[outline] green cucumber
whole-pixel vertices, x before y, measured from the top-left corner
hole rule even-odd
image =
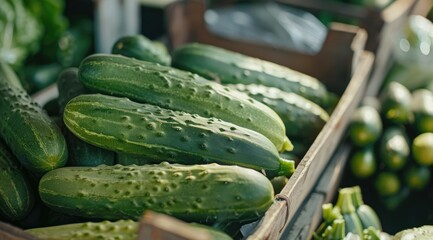
[[[325,85],[315,78],[280,65],[248,56],[213,46],[195,43],[184,45],[173,52],[172,66],[178,68],[196,73],[206,78],[215,80],[225,84],[262,84],[271,87],[275,87],[287,92],[292,92],[300,95],[310,100],[323,107],[327,107],[327,91]]]
[[[354,145],[364,147],[372,144],[381,136],[382,132],[382,123],[380,115],[378,111],[372,106],[365,105],[357,108],[352,116],[349,127],[348,131],[349,137],[351,141]]]
[[[349,164],[351,171],[352,174],[356,177],[362,179],[366,179],[370,177],[376,172],[377,166],[377,162],[373,147],[371,146],[367,146],[367,147],[356,149],[354,149],[350,157]]]
[[[40,107],[31,98],[23,89],[18,89],[11,86],[6,86],[2,85],[0,89],[0,137],[2,137],[23,166],[32,172],[40,174],[62,166],[66,163],[68,152],[64,137],[57,126]]]
[[[117,165],[113,166],[81,167],[67,167],[54,170],[49,172],[42,177],[39,184],[39,190],[42,201],[51,208],[57,211],[72,215],[99,218],[110,220],[123,219],[139,219],[145,210],[150,210],[167,214],[186,221],[203,222],[209,223],[237,221],[247,221],[256,219],[263,215],[273,202],[274,194],[270,181],[262,174],[253,170],[236,166],[225,166],[216,164],[196,165],[187,165],[169,164],[165,162],[157,165],[138,166],[134,165],[127,166]]]
[[[294,93],[285,92],[277,88],[269,87],[263,85],[251,84],[247,85],[241,84],[236,84],[234,85],[226,85],[244,93],[245,93],[254,99],[265,104],[277,113],[283,121],[286,127],[286,134],[291,141],[302,141],[305,145],[310,146],[330,117],[327,112],[315,103],[301,96]]]
[[[226,164],[234,164],[258,170],[267,170],[276,174],[290,176],[294,171],[294,162],[280,158],[274,145],[264,136],[254,131],[214,118],[205,118],[197,115],[165,109],[153,105],[136,103],[126,98],[121,98],[97,94],[77,96],[67,104],[64,114],[64,121],[69,130],[84,141],[105,149],[117,152],[139,155],[159,162],[164,161],[186,164],[213,163]]]
[[[144,36],[142,35],[133,35],[131,36],[125,36],[118,39],[115,43],[112,48],[112,53],[134,58],[140,60],[157,63],[166,66],[170,65],[171,58],[166,49],[159,44],[153,42]]]
[[[131,220],[119,220],[115,222],[106,221],[100,222],[90,222],[69,224],[49,227],[27,229],[26,232],[40,239],[49,240],[79,240],[84,239],[88,240],[111,239],[136,240],[138,236],[138,223]]]
[[[0,61],[0,85],[3,85],[3,81],[17,88],[23,88],[23,87],[18,77],[12,68],[6,63],[2,61]]]
[[[425,225],[423,226],[414,228],[410,228],[405,230],[403,230],[395,234],[395,236],[391,239],[396,240],[404,240],[413,239],[424,240],[433,239],[433,226],[431,225]]]
[[[136,240],[138,236],[138,222],[131,220],[120,220],[113,222],[107,220],[102,222],[90,222],[67,224],[55,226],[29,229],[25,230],[25,231],[33,236],[46,240],[78,240],[82,239],[91,240],[96,239],[94,240],[104,239],[108,240],[112,239],[114,240],[118,239],[127,240]],[[189,225],[197,231],[206,232],[212,238],[209,240],[230,240],[233,238],[222,232],[202,224],[192,223]]]
[[[102,164],[109,165],[114,165],[116,157],[115,152],[104,149],[90,144],[80,139],[71,132],[65,129],[65,135],[68,146],[69,152],[69,157],[67,163],[68,166],[97,166]]]
[[[411,93],[406,87],[399,83],[395,82],[392,82],[388,85],[387,85],[380,95],[381,109],[380,111],[383,119],[388,121],[392,123],[401,124],[405,124],[410,123],[413,119],[413,115],[411,111]]]
[[[421,89],[413,92],[412,95],[411,109],[414,114],[414,126],[416,130],[420,133],[429,132],[433,132],[433,92],[425,89]]]
[[[64,129],[64,133],[67,143],[69,151],[69,156],[67,165],[72,166],[96,166],[102,164],[113,165],[115,161],[115,153],[92,145],[85,142],[74,135],[68,129]],[[60,73],[57,83],[58,93],[59,91],[58,104],[60,107],[60,111],[63,116],[64,109],[66,105],[72,98],[88,92],[78,79],[78,68],[68,68]]]
[[[199,114],[204,117],[215,117],[258,132],[269,138],[275,145],[279,151],[292,150],[293,146],[285,135],[285,128],[284,124],[278,115],[268,107],[236,91],[207,80],[196,75],[169,67],[157,65],[152,63],[115,55],[106,55],[100,54],[90,56],[83,60],[79,68],[79,77],[82,83],[89,89],[106,94],[127,97],[134,101],[152,104],[169,109]]]
[[[31,211],[33,204],[34,195],[30,185],[25,176],[25,174],[19,166],[18,161],[12,154],[4,142],[0,140],[0,216],[1,216],[8,221],[16,221],[25,218]]]
[[[393,126],[387,128],[384,132],[380,141],[379,148],[379,155],[381,160],[389,170],[396,171],[402,169],[409,160],[410,152],[410,147],[408,137],[405,132],[403,128]]]

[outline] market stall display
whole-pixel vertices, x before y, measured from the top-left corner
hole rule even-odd
[[[381,44],[372,52],[364,50],[371,40],[366,33],[371,30],[339,23],[331,23],[314,54],[294,48],[214,35],[204,20],[206,8],[204,0],[187,0],[173,2],[165,8],[168,45],[138,35],[122,36],[112,45],[111,54],[94,54],[89,52],[89,32],[61,28],[56,48],[45,53],[59,58],[44,58],[44,74],[28,71],[0,60],[0,110],[5,117],[0,119],[0,161],[3,183],[0,198],[0,220],[22,228],[25,232],[0,223],[0,236],[31,238],[28,234],[44,239],[81,239],[106,238],[145,239],[156,235],[163,239],[258,239],[311,238],[317,226],[316,239],[379,239],[389,225],[380,221],[374,210],[367,203],[371,197],[369,191],[364,201],[359,187],[341,189],[335,204],[320,205],[333,199],[341,179],[346,161],[351,172],[363,183],[372,178],[371,187],[379,191],[385,203],[394,208],[408,193],[423,191],[430,183],[429,167],[433,162],[432,115],[428,104],[433,98],[429,84],[421,84],[427,89],[415,90],[400,80],[415,68],[395,64],[378,99],[368,98],[362,102],[365,94],[376,95],[378,83],[371,80],[372,70],[385,71],[382,65],[374,65],[375,54],[383,59]],[[382,23],[382,32],[399,27],[410,11],[419,11],[421,0],[398,0],[367,11],[376,14]],[[262,14],[277,13],[273,19],[285,24],[298,9],[284,13],[273,2]],[[415,43],[424,46],[431,39],[420,33],[421,27],[407,38],[410,47]],[[351,148],[344,140],[346,129],[354,145],[353,155],[349,155]],[[400,10],[392,17],[384,17],[390,8]],[[37,14],[40,9],[33,7],[22,12]],[[7,1],[5,5],[19,8],[20,1],[14,3]],[[308,226],[297,225],[297,220],[306,221]],[[74,45],[81,38],[85,41],[83,46]],[[319,225],[322,212],[325,221]],[[14,15],[6,21],[18,19]]]

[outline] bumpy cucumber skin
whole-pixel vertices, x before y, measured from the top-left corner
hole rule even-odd
[[[170,65],[171,59],[170,55],[162,47],[157,45],[153,42],[147,38],[142,35],[135,35],[131,36],[126,36],[122,37],[116,41],[112,48],[112,53],[134,58],[140,60],[157,63],[166,66]]]
[[[327,106],[327,91],[325,86],[319,81],[312,77],[283,66],[270,62],[247,56],[220,48],[208,45],[195,43],[184,45],[173,52],[172,66],[196,73],[206,78],[219,81],[223,84],[262,84],[271,87],[275,87],[287,92],[294,92],[310,100],[323,107]]]
[[[122,219],[139,219],[145,210],[151,210],[163,213],[188,221],[212,223],[218,222],[251,220],[256,219],[264,213],[272,203],[274,193],[270,181],[263,175],[253,170],[236,166],[224,166],[216,164],[196,165],[184,165],[163,163],[157,165],[135,166],[137,165],[124,166],[120,165],[91,167],[69,167],[53,170],[44,175],[39,184],[39,190],[42,201],[55,210],[73,215],[99,218],[111,220]]]
[[[57,126],[30,97],[24,90],[10,87],[0,87],[0,134],[14,154],[25,168],[37,174],[41,174],[51,170],[65,165],[68,153],[66,143],[63,135]]]
[[[100,147],[117,152],[139,155],[159,162],[166,161],[174,163],[193,164],[207,163],[234,164],[258,170],[284,171],[280,174],[291,175],[292,171],[284,172],[285,161],[280,158],[274,145],[264,136],[254,131],[214,118],[205,118],[200,116],[182,112],[164,109],[154,105],[135,103],[126,98],[121,98],[97,94],[77,96],[67,104],[64,114],[64,121],[69,130],[84,141]]]
[[[106,221],[100,222],[91,222],[70,224],[48,227],[29,229],[25,231],[38,238],[46,240],[80,240],[84,239],[89,240],[100,240],[98,239],[113,240],[119,239],[126,240],[136,240],[138,233],[138,223],[131,220],[119,220],[115,222]]]
[[[19,166],[18,161],[12,154],[4,142],[0,140],[0,215],[4,217],[8,221],[14,221],[21,220],[29,214],[34,202],[34,198],[32,189],[22,170]]]
[[[329,116],[327,112],[318,105],[311,101],[299,95],[282,91],[279,89],[256,84],[251,84],[247,85],[241,84],[228,85],[228,86],[247,94],[254,99],[267,105],[279,115],[286,127],[286,134],[290,140],[301,142],[308,146],[312,143],[328,120]]]
[[[88,57],[81,62],[79,69],[79,77],[81,81],[87,88],[106,94],[127,97],[134,101],[153,104],[169,109],[194,113],[204,117],[215,117],[258,132],[269,138],[275,145],[279,151],[292,150],[293,147],[285,134],[285,125],[275,112],[265,105],[236,91],[207,80],[197,75],[172,68],[117,55],[110,55],[96,54]]]

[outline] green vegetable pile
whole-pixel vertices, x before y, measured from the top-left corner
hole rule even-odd
[[[433,92],[426,89],[418,89],[412,92],[400,83],[390,82],[382,91],[379,97],[366,99],[363,105],[358,108],[353,116],[348,132],[349,138],[354,146],[353,152],[349,161],[350,171],[355,178],[368,182],[376,191],[387,208],[392,209],[398,207],[411,191],[422,191],[430,185],[431,173],[431,168],[433,164]]]
[[[314,240],[341,240],[352,239],[351,237],[357,236],[357,239],[366,240],[381,240],[389,239],[388,235],[382,232],[382,228],[381,223],[375,211],[368,205],[363,202],[360,186],[355,186],[353,187],[340,189],[337,201],[335,207],[330,203],[322,204],[322,213],[323,221],[313,235]]]

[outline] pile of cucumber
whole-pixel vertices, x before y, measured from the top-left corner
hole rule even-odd
[[[200,44],[189,44],[175,51],[172,58],[163,47],[141,36],[120,38],[113,46],[113,54],[94,54],[83,59],[79,67],[66,69],[60,74],[57,84],[59,95],[55,103],[40,108],[24,90],[14,73],[7,65],[1,65],[0,74],[0,189],[7,189],[0,192],[0,220],[12,223],[43,239],[119,239],[135,239],[137,222],[146,210],[164,213],[187,222],[209,225],[222,230],[259,219],[272,204],[277,191],[270,179],[287,180],[295,171],[295,160],[282,158],[280,154],[295,152],[300,159],[329,118],[327,110],[333,107],[325,86],[316,79],[281,66],[214,47]],[[229,235],[220,232],[220,239],[230,239]],[[44,111],[48,106],[54,106],[54,110]]]
[[[411,191],[422,191],[430,185],[431,173],[433,162],[433,92],[426,89],[419,89],[411,92],[404,86],[396,82],[392,82],[385,86],[378,98],[368,98],[355,112],[348,130],[349,138],[354,146],[354,150],[349,161],[349,165],[353,176],[366,182],[375,189],[385,206],[391,210],[399,206]]]

